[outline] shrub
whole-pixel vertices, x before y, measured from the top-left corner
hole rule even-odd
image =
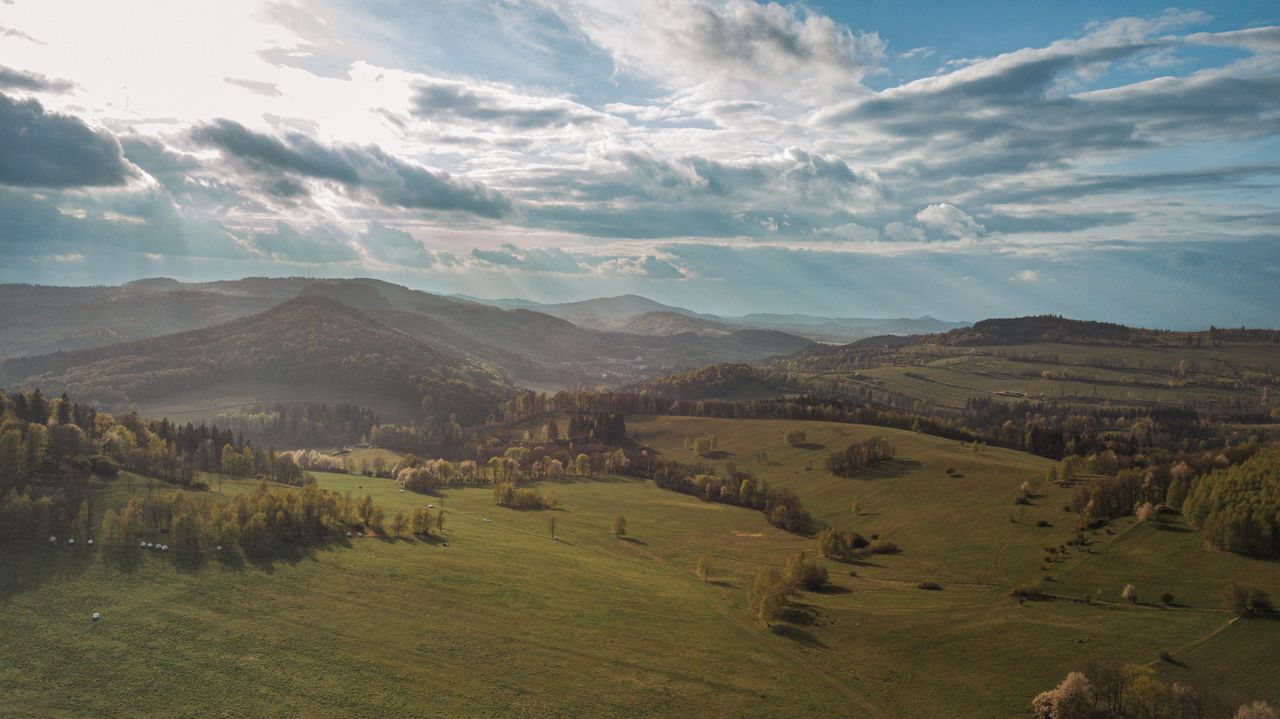
[[[1052,527],[1052,524],[1046,520],[1038,520],[1036,526],[1041,528]]]
[[[1132,604],[1137,603],[1138,599],[1137,591],[1135,586],[1131,584],[1126,584],[1121,593],[1121,598]]]
[[[942,586],[935,582],[929,581],[918,583],[918,588],[923,590],[927,590],[936,591],[942,590]]]
[[[1233,582],[1223,591],[1228,607],[1241,616],[1268,614],[1273,610],[1272,600],[1266,592],[1257,588],[1252,588]]]
[[[790,581],[811,591],[820,589],[828,582],[828,570],[820,561],[808,559],[803,551],[788,560],[783,575]]]
[[[866,549],[871,554],[892,554],[897,553],[901,550],[894,542],[886,540],[877,540],[870,543]]]
[[[108,477],[114,477],[118,475],[119,471],[119,465],[112,459],[103,455],[94,455],[89,458],[89,469],[92,473]]]
[[[1166,592],[1161,595],[1161,602],[1166,605],[1170,605],[1173,604],[1175,598],[1173,594],[1168,592]]]

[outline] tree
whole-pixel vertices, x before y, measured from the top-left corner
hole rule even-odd
[[[554,515],[548,518],[548,527],[550,536],[552,539],[556,539],[556,518]]]
[[[1093,713],[1092,698],[1093,688],[1087,678],[1081,672],[1071,672],[1056,689],[1039,694],[1032,702],[1034,716],[1038,719],[1088,719]]]
[[[1136,603],[1138,599],[1137,591],[1135,586],[1131,584],[1126,584],[1122,591],[1121,596],[1122,598],[1130,603]]]
[[[403,511],[398,511],[394,517],[391,524],[391,529],[394,535],[398,537],[402,535],[409,526],[409,521]]]
[[[828,579],[828,569],[819,561],[809,559],[803,551],[789,558],[785,566],[784,577],[794,586],[801,586],[811,591],[821,589],[826,583]]]
[[[1274,607],[1270,597],[1265,591],[1230,582],[1224,591],[1224,597],[1228,607],[1241,616],[1259,615],[1270,613]]]
[[[708,581],[711,571],[709,559],[705,554],[699,557],[696,568],[696,572],[700,579],[705,582]]]
[[[795,430],[790,430],[784,433],[784,439],[786,444],[791,447],[795,447],[805,443],[806,441],[806,431],[802,429],[797,429]]]
[[[612,522],[611,533],[616,537],[622,537],[626,535],[626,518],[621,515],[617,515]]]
[[[818,551],[822,556],[830,558],[842,558],[846,556],[848,552],[848,548],[845,544],[841,535],[833,528],[828,526],[819,532],[816,539]]]
[[[781,613],[796,590],[794,584],[776,569],[768,568],[758,572],[748,594],[748,603],[758,619],[767,626]]]
[[[1233,716],[1233,719],[1280,719],[1280,714],[1265,701],[1256,701],[1239,707]]]

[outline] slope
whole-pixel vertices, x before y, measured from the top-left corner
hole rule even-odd
[[[108,406],[171,406],[176,398],[194,394],[202,403],[246,391],[274,394],[278,400],[349,401],[365,399],[357,404],[394,406],[403,412],[452,413],[479,420],[510,387],[493,372],[446,348],[429,346],[336,301],[320,297],[299,297],[261,313],[212,327],[101,348],[10,360],[0,364],[0,384],[43,387],[47,391],[67,390],[92,402]]]

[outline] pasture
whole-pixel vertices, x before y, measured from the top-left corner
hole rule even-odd
[[[1025,716],[1032,696],[1090,661],[1151,662],[1171,650],[1183,666],[1160,665],[1160,673],[1280,702],[1280,688],[1258,679],[1280,671],[1273,651],[1276,622],[1231,619],[1214,597],[1227,577],[1248,576],[1279,593],[1280,565],[1235,557],[1209,557],[1191,533],[1122,524],[1044,572],[1043,548],[1073,537],[1074,516],[1061,512],[1066,489],[1040,482],[1051,462],[1029,455],[870,427],[811,422],[628,417],[628,431],[669,459],[696,460],[683,437],[711,433],[719,439],[714,464],[733,462],[772,484],[792,488],[820,521],[897,541],[903,552],[855,562],[829,562],[831,587],[801,595],[786,619],[767,629],[749,616],[744,593],[755,573],[815,544],[767,525],[760,513],[657,489],[648,481],[613,476],[542,483],[560,494],[558,510],[518,511],[493,506],[488,488],[448,489],[432,496],[400,492],[392,481],[337,474],[316,475],[322,488],[370,496],[391,514],[431,503],[447,511],[443,538],[352,538],[251,560],[236,556],[147,553],[134,548],[33,545],[0,558],[0,713],[19,716],[149,715],[362,716],[428,711],[439,716],[852,716],[856,717]],[[897,445],[897,460],[857,478],[835,478],[821,468],[824,453],[878,433]],[[1175,592],[1186,606],[1128,605],[1115,597],[1124,582]],[[1025,584],[1070,597],[1104,589],[1101,601],[1018,602],[1008,591]],[[1020,484],[1035,479],[1038,497],[1023,510],[1012,503]],[[122,498],[125,483],[146,480],[122,477],[99,488],[103,499]],[[803,446],[787,447],[782,433],[799,427],[807,432]],[[712,581],[702,582],[693,572],[700,555],[710,559]],[[614,538],[608,530],[615,515],[627,517],[627,538]],[[243,492],[255,483],[225,478],[221,493]],[[938,581],[943,591],[918,590],[920,581]]]

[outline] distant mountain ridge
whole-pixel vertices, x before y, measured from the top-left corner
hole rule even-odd
[[[549,314],[521,308],[509,309],[426,293],[376,279],[316,280],[305,278],[256,278],[188,284],[165,278],[152,278],[117,287],[62,288],[0,284],[0,359],[90,349],[210,327],[263,311],[299,297],[326,298],[355,309],[437,351],[448,352],[513,379],[542,386],[609,385],[718,362],[751,362],[797,351],[809,344],[809,340],[782,332],[727,326],[716,333],[671,325],[683,316],[668,317],[665,331],[653,326],[590,328]],[[615,315],[648,304],[643,298],[623,298],[611,304]],[[595,316],[611,316],[607,306]]]
[[[931,317],[884,319],[848,317],[840,318],[794,314],[755,313],[738,316],[723,316],[696,312],[683,307],[666,305],[638,295],[625,295],[564,303],[544,303],[512,298],[491,300],[465,295],[453,295],[460,299],[500,307],[529,309],[559,317],[583,326],[599,329],[629,331],[651,334],[674,334],[673,327],[679,326],[673,316],[682,316],[690,319],[688,331],[706,331],[715,326],[734,328],[768,329],[786,332],[820,342],[841,343],[878,335],[904,335],[938,333],[969,326],[967,322],[948,322]],[[657,313],[669,319],[660,322],[639,319]]]

